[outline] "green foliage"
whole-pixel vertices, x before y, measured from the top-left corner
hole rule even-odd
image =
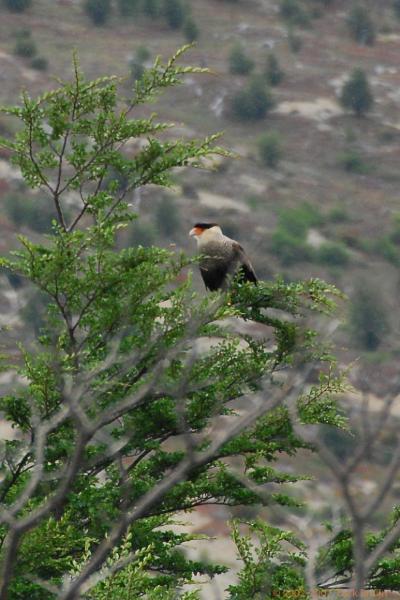
[[[278,164],[282,157],[283,152],[282,151],[281,137],[279,133],[275,131],[271,131],[262,135],[258,139],[258,150],[260,158],[263,164],[268,167],[272,168],[276,168]]]
[[[261,77],[255,75],[246,86],[232,97],[230,110],[233,117],[241,121],[256,121],[264,118],[274,105],[272,96]]]
[[[389,330],[389,324],[386,309],[382,299],[380,290],[372,286],[367,281],[359,282],[351,299],[349,318],[349,327],[354,342],[360,347],[366,350],[374,351],[379,347]]]
[[[279,64],[279,61],[274,53],[269,53],[267,58],[267,62],[265,70],[265,75],[268,83],[272,86],[276,86],[280,84],[284,76],[284,73]]]
[[[231,74],[243,75],[247,75],[253,70],[254,66],[254,62],[251,58],[247,56],[241,44],[237,43],[232,49],[229,56],[229,70]]]
[[[392,4],[394,13],[397,18],[400,19],[400,0],[393,0],[393,2]]]
[[[179,210],[172,198],[163,197],[157,206],[155,214],[157,227],[161,234],[167,237],[174,235],[177,232],[181,225]]]
[[[280,14],[284,20],[288,22],[291,25],[307,26],[309,23],[309,16],[307,12],[298,0],[281,0],[280,5]]]
[[[85,0],[84,7],[85,12],[92,21],[94,25],[99,26],[104,26],[110,17],[112,8],[110,0]]]
[[[118,9],[121,16],[134,16],[139,12],[140,6],[140,0],[118,0]]]
[[[359,43],[365,45],[373,45],[375,40],[375,29],[373,21],[371,20],[369,11],[364,6],[356,5],[350,11],[348,18],[348,27],[353,38]]]
[[[23,12],[32,5],[32,0],[3,0],[4,4],[10,11],[15,12]]]
[[[351,531],[347,528],[345,528],[337,534],[330,543],[321,553],[320,559],[321,569],[331,573],[333,568],[334,573],[343,578],[343,573],[347,576],[349,581],[353,573],[353,544]],[[399,549],[400,545],[398,537],[393,544],[389,547],[384,557],[379,560],[368,578],[368,588],[373,590],[380,591],[389,590],[396,591],[400,591],[400,562]],[[372,551],[390,532],[399,520],[400,515],[400,511],[399,507],[395,507],[392,511],[389,518],[389,524],[379,532],[367,532],[364,539],[365,545],[367,550],[367,554]]]
[[[303,42],[301,37],[297,34],[292,26],[289,26],[287,36],[288,34],[288,41],[289,47],[292,53],[298,53],[301,49],[303,45]]]
[[[16,40],[15,45],[13,51],[15,55],[26,58],[30,58],[34,57],[37,53],[37,46],[31,35],[31,30],[27,29],[23,29],[16,32]]]
[[[8,524],[1,525],[1,558],[4,562],[3,581],[9,580],[9,600],[46,600],[53,595],[42,588],[39,581],[57,587],[82,573],[91,556],[111,547],[96,563],[96,573],[104,580],[83,594],[91,600],[196,598],[196,592],[177,595],[176,588],[193,581],[194,574],[212,576],[226,570],[220,565],[186,559],[180,546],[192,537],[173,532],[173,517],[177,512],[213,502],[233,506],[252,506],[263,501],[289,506],[296,504],[287,494],[271,493],[266,500],[240,482],[232,468],[232,459],[238,459],[253,483],[293,483],[302,477],[283,473],[270,465],[283,453],[292,454],[306,445],[294,435],[285,400],[209,454],[214,422],[221,416],[234,417],[238,399],[259,390],[264,378],[275,389],[275,372],[291,366],[300,351],[303,360],[331,360],[313,332],[303,330],[301,317],[311,311],[330,312],[336,289],[318,280],[288,284],[280,280],[253,285],[235,283],[228,294],[195,295],[189,279],[182,282],[182,269],[191,263],[187,258],[156,246],[146,247],[130,237],[128,248],[122,242],[140,223],[127,199],[134,190],[148,184],[170,186],[173,172],[177,167],[200,166],[212,154],[229,155],[215,143],[219,136],[186,140],[167,137],[168,124],[149,118],[133,118],[134,110],[166,88],[179,84],[185,74],[203,70],[177,64],[183,49],[164,65],[160,59],[136,81],[131,95],[127,99],[126,84],[111,76],[87,82],[75,59],[73,81],[61,82],[59,87],[34,100],[24,93],[21,105],[2,109],[20,124],[15,139],[0,138],[1,145],[13,153],[13,161],[30,187],[42,190],[55,215],[45,238],[19,236],[20,249],[0,262],[13,275],[25,278],[45,300],[39,335],[32,346],[21,344],[17,370],[27,385],[14,387],[0,401],[0,412],[16,428],[20,438],[4,444],[1,455],[1,502],[11,515],[22,492],[28,495],[21,511],[17,505],[15,519],[25,519],[25,529],[8,558]],[[322,381],[299,399],[304,422],[341,424],[332,396],[338,389],[338,383]],[[232,332],[220,324],[235,316],[269,326],[268,343]],[[273,589],[297,588],[300,580],[289,559],[274,570]],[[260,564],[277,555],[279,538],[295,543],[284,534],[257,526],[266,549]],[[200,354],[192,350],[196,339],[211,336],[219,342]],[[166,205],[160,204],[159,225],[170,231],[178,225],[165,217]],[[269,315],[268,308],[283,310],[290,320]],[[78,192],[82,204],[71,207],[70,192]],[[147,145],[132,151],[132,139],[147,140]],[[189,449],[181,446],[184,431],[194,443]],[[109,578],[106,567],[116,568]]]
[[[31,197],[26,194],[18,193],[13,193],[6,196],[4,200],[4,204],[5,212],[15,225],[19,228],[26,226],[39,233],[50,233],[52,219],[56,218],[56,212],[52,206],[44,198],[38,197]]]
[[[192,43],[198,40],[200,33],[198,25],[196,23],[192,17],[187,17],[183,25],[183,33],[187,42]]]
[[[239,522],[232,522],[232,537],[237,549],[238,556],[243,563],[243,569],[238,573],[239,584],[228,586],[229,600],[247,600],[252,597],[256,600],[271,600],[275,598],[290,598],[294,594],[301,600],[308,600],[308,596],[305,586],[304,565],[306,556],[304,545],[292,532],[273,527],[259,519],[246,524],[249,530],[249,535],[241,536],[239,529]],[[251,541],[257,536],[257,546]]]
[[[185,10],[181,0],[164,0],[163,13],[166,19],[166,21],[169,27],[174,30],[181,29],[185,21]]]
[[[330,243],[325,243],[320,246],[316,254],[316,259],[322,264],[329,266],[340,266],[342,267],[347,265],[350,259],[349,254],[346,248],[343,244],[334,242],[328,242]]]
[[[148,18],[153,19],[159,17],[162,11],[161,0],[143,0],[143,12]]]
[[[34,70],[44,71],[48,69],[48,61],[45,57],[41,56],[36,56],[31,60],[30,64],[31,68],[36,69]]]
[[[352,148],[345,151],[338,156],[338,162],[341,167],[348,173],[361,174],[366,174],[369,170],[368,166],[365,162],[363,158],[360,154],[358,150]]]
[[[366,114],[371,108],[373,104],[373,96],[365,72],[361,69],[355,69],[343,86],[340,98],[341,104],[346,108],[352,110],[357,117],[360,117]]]
[[[282,210],[279,215],[278,225],[271,239],[271,251],[278,256],[282,264],[286,265],[290,265],[294,263],[313,260],[314,254],[312,247],[306,241],[307,232],[310,227],[320,225],[322,221],[322,218],[318,211],[308,203],[304,203],[299,206],[294,208]]]

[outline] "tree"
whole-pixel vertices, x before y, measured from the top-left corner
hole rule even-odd
[[[183,27],[183,33],[187,42],[192,43],[196,41],[199,37],[199,29],[195,21],[190,17],[188,17],[185,21]]]
[[[284,76],[284,73],[279,64],[279,62],[275,54],[270,53],[267,58],[267,65],[266,63],[265,73],[267,81],[271,86],[275,86],[280,84]]]
[[[229,69],[230,73],[240,75],[247,75],[253,70],[254,66],[254,62],[251,58],[247,56],[241,44],[237,43],[232,49],[229,56]]]
[[[100,26],[104,25],[108,20],[111,13],[111,0],[85,0],[85,4],[84,6],[86,14],[90,17],[92,21],[95,25]]]
[[[272,131],[273,132],[266,133],[259,137],[258,142],[258,149],[261,160],[266,167],[276,168],[282,156],[281,138],[278,132]]]
[[[1,138],[1,145],[11,150],[28,186],[42,189],[55,213],[50,234],[42,241],[21,236],[18,254],[0,259],[2,267],[31,283],[46,299],[43,325],[34,345],[21,344],[18,369],[27,385],[14,387],[1,399],[0,410],[20,434],[16,440],[5,443],[0,458],[2,472],[0,526],[2,571],[0,597],[72,600],[80,595],[95,600],[130,600],[143,597],[195,599],[197,593],[176,591],[196,573],[212,575],[224,571],[224,566],[186,559],[179,547],[192,536],[174,533],[171,526],[175,512],[214,502],[232,506],[274,502],[290,505],[287,493],[265,493],[264,485],[296,482],[299,477],[274,469],[273,462],[282,452],[294,453],[305,445],[293,433],[286,403],[295,399],[303,423],[343,423],[331,393],[341,387],[333,376],[313,386],[308,394],[303,391],[307,361],[331,360],[300,316],[319,309],[329,312],[336,289],[318,280],[288,284],[279,280],[254,286],[233,283],[229,296],[218,294],[195,296],[189,279],[180,284],[177,279],[189,259],[159,247],[121,246],[119,232],[136,219],[130,208],[129,193],[148,184],[169,185],[173,169],[191,164],[201,166],[203,157],[227,152],[215,145],[218,135],[189,141],[164,138],[169,125],[151,118],[134,119],[131,112],[165,88],[179,83],[184,74],[203,70],[176,64],[182,50],[165,65],[158,59],[136,84],[129,100],[116,77],[86,81],[75,59],[73,80],[33,100],[25,92],[22,105],[3,110],[21,123],[16,139]],[[227,331],[221,324],[228,317],[239,317],[270,326],[276,345]],[[142,150],[123,152],[128,141],[145,138],[149,141]],[[197,339],[212,336],[220,341],[199,354]],[[71,190],[78,190],[82,203],[73,209],[68,201]],[[263,488],[258,493],[241,481],[242,476]],[[286,318],[271,317],[266,308],[278,308]],[[275,381],[275,371],[289,373],[285,381]],[[238,475],[231,459],[240,457],[242,468]],[[289,374],[292,365],[300,362],[299,370]],[[235,412],[242,401],[243,415]]]
[[[348,24],[351,35],[358,43],[365,45],[373,45],[375,40],[375,30],[373,22],[370,17],[369,13],[365,7],[357,5],[352,8],[348,17]]]
[[[235,94],[231,101],[231,112],[234,118],[244,121],[260,120],[264,118],[269,110],[273,107],[274,103],[271,95],[262,77],[253,77],[246,87]]]
[[[15,12],[22,12],[24,11],[32,5],[32,0],[4,0],[5,5],[10,11]]]
[[[183,6],[181,0],[164,0],[164,15],[166,19],[167,23],[171,29],[181,29],[184,23],[185,19],[185,11]]]
[[[118,0],[118,5],[119,13],[123,16],[131,16],[136,15],[136,14],[139,10],[139,0]]]
[[[340,101],[343,106],[353,111],[357,117],[364,116],[371,108],[373,104],[373,96],[365,72],[361,69],[355,69],[343,86],[340,98]]]
[[[366,350],[374,351],[379,347],[389,330],[388,320],[383,302],[379,291],[377,291],[366,282],[360,282],[353,295],[350,308],[349,321],[349,325],[353,338],[357,345]]]

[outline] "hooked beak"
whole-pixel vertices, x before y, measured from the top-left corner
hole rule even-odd
[[[195,227],[191,229],[189,233],[189,236],[197,236],[201,234],[201,229],[197,227]]]

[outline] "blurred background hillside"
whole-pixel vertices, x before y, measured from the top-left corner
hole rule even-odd
[[[114,75],[124,76],[127,96],[134,82],[159,54],[165,59],[186,42],[197,42],[183,61],[211,69],[209,74],[187,77],[185,84],[161,97],[152,108],[161,119],[177,124],[168,136],[200,137],[223,130],[223,145],[237,154],[237,158],[216,160],[213,171],[189,170],[175,172],[175,186],[170,191],[154,187],[137,191],[131,200],[141,217],[121,239],[121,244],[171,245],[193,254],[193,244],[187,234],[194,221],[219,221],[225,233],[243,243],[261,279],[281,275],[289,280],[318,276],[337,285],[348,297],[337,314],[341,322],[335,337],[341,363],[355,363],[350,376],[355,387],[371,396],[370,408],[397,382],[399,353],[400,177],[400,1],[392,0],[161,0],[2,0],[0,7],[0,104],[14,104],[24,89],[34,96],[57,85],[56,79],[70,79],[72,52],[75,47],[87,78]],[[17,232],[33,237],[45,235],[49,220],[49,206],[43,193],[27,190],[5,151],[0,151],[1,253],[18,248]],[[42,298],[33,295],[23,281],[0,274],[0,324],[6,328],[2,347],[15,346],[15,340],[28,337],[28,325],[40,329]],[[0,115],[0,134],[7,137],[14,133],[10,119]],[[195,273],[195,285],[202,290],[199,276]],[[138,108],[137,117],[149,112]]]

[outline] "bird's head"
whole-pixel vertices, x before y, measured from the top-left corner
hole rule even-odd
[[[198,244],[203,243],[212,239],[215,239],[222,236],[222,231],[219,225],[215,223],[206,223],[202,222],[200,223],[196,223],[190,231],[188,235],[195,237]]]

